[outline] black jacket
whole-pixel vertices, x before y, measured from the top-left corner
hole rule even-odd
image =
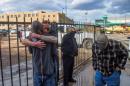
[[[64,36],[62,40],[61,47],[61,49],[64,55],[75,56],[79,55],[78,54],[78,48],[76,40],[74,36],[75,36],[75,32],[71,32],[65,35]]]

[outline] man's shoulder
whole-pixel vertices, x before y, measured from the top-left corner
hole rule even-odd
[[[65,34],[63,37],[64,40],[70,39],[71,38],[69,34]]]
[[[112,46],[118,46],[122,43],[120,41],[112,39],[109,39],[109,45]]]
[[[109,42],[113,42],[118,43],[119,41],[113,39],[109,39]]]

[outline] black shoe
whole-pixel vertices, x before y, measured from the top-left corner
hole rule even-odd
[[[76,83],[76,80],[74,79],[70,79],[69,82]]]

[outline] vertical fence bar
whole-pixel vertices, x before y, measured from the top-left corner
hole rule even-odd
[[[83,23],[83,27],[84,35],[83,35],[85,39],[86,34],[86,30],[85,23]],[[85,62],[85,54],[86,54],[85,50],[83,46],[83,42],[82,44],[83,50],[83,59]],[[84,39],[83,40],[84,42]]]
[[[18,63],[18,67],[19,79],[19,85],[21,86],[21,79],[20,66],[20,60],[19,47],[19,41],[18,28],[18,18],[16,16],[16,24],[17,36],[17,51]]]
[[[83,53],[84,55],[83,48],[81,46],[82,46],[83,38],[83,34],[85,33],[81,34],[81,42],[80,46],[81,50],[82,54],[81,52],[82,56],[81,54],[81,60],[83,63]],[[83,29],[83,24],[81,22],[81,26],[80,30]]]
[[[0,64],[1,70],[0,68],[1,72],[2,84],[2,86],[4,86],[4,82],[3,71],[2,58],[2,52],[1,54],[2,50],[1,52],[1,46],[2,34],[0,34]]]
[[[76,66],[79,66],[81,57],[81,54],[79,56],[78,59],[78,65]],[[80,30],[80,22],[78,22],[78,27]],[[79,33],[79,41],[81,41],[81,36],[80,38],[81,33],[80,35]],[[81,53],[81,49],[82,48],[79,48],[79,52]]]
[[[80,52],[78,59],[78,64],[77,67],[79,65],[81,57],[81,48],[78,48],[79,51],[77,52]],[[81,40],[80,35],[82,34],[77,35],[80,37],[78,37],[79,39],[79,44]],[[78,22],[78,27],[80,30],[80,22]]]
[[[27,85],[28,86],[29,85],[28,82],[28,65],[27,61],[28,63],[27,58],[27,47],[25,45],[25,55],[26,67],[26,77],[27,83],[26,81]],[[26,20],[25,19],[25,15],[24,18],[24,31],[25,35],[23,36],[26,36],[25,25]],[[32,22],[32,17],[31,20]]]
[[[62,32],[59,32],[59,35],[58,36],[59,36],[59,40],[58,41],[59,41],[60,48],[59,48],[59,62],[60,62],[59,67],[61,68],[59,69],[60,71],[63,70],[63,58],[62,58],[61,43],[62,43],[63,36],[62,35],[63,33]],[[64,24],[61,24],[59,23],[60,26],[63,26],[63,28],[64,28]],[[64,29],[63,29],[63,32],[64,32]],[[61,31],[61,30],[60,30]]]
[[[74,68],[77,66],[77,62],[78,56],[74,59],[75,61],[75,62],[74,65],[75,63]],[[75,24],[74,24],[76,28],[77,26],[76,22]]]
[[[83,61],[83,50],[80,46],[81,57],[80,58],[81,62],[80,63],[84,62]],[[80,40],[82,43],[82,35],[84,34],[80,34]],[[82,29],[82,22],[80,22],[80,29]]]
[[[33,82],[34,80],[34,70],[33,61],[33,57],[32,59],[32,68],[33,72],[32,70],[33,74]],[[31,25],[33,21],[33,20],[31,17]],[[26,20],[26,19],[25,18],[25,20]],[[24,26],[25,26],[25,25],[24,24]],[[24,28],[25,30],[25,27]],[[25,47],[26,47],[26,46],[25,45]],[[31,55],[32,57],[32,54]],[[34,85],[34,82],[33,83]]]
[[[81,51],[81,62],[83,62],[83,49],[84,48],[80,47]],[[81,34],[80,38],[81,36],[81,43],[82,45],[83,40],[83,34],[85,33]],[[83,25],[81,21],[80,25],[81,23],[80,30],[83,29]],[[81,45],[80,45],[80,46],[81,46]]]
[[[7,16],[8,28],[8,36],[9,48],[9,55],[10,65],[10,69],[11,81],[11,86],[13,86],[13,80],[12,67],[12,61],[11,56],[12,58],[11,53],[11,47],[10,42],[11,44],[10,37],[10,33],[9,20],[9,16]]]
[[[95,42],[96,30],[96,26],[94,24],[94,42]]]

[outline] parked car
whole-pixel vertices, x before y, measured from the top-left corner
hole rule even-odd
[[[93,40],[94,38],[94,34],[93,33],[83,32],[77,32],[75,35],[76,40],[79,47],[82,47],[87,49],[92,47]],[[62,40],[63,36],[67,33],[64,33],[58,32],[58,44],[60,47]]]
[[[10,34],[17,34],[17,30],[15,29],[10,29]]]
[[[8,30],[2,29],[0,29],[0,34],[2,34],[2,36],[7,36],[8,34]]]

